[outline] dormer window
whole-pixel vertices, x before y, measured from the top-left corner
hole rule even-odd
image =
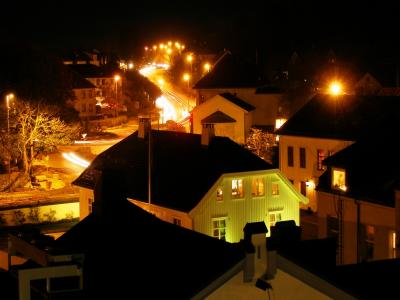
[[[346,172],[344,169],[334,168],[332,170],[332,179],[331,184],[332,182],[332,188],[336,190],[346,191],[347,190],[346,181]]]

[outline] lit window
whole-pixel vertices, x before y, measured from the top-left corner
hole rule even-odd
[[[395,231],[391,231],[389,237],[389,244],[390,254],[389,252],[390,258],[396,258],[396,233]]]
[[[270,227],[275,226],[276,222],[282,221],[282,211],[271,211],[273,212],[269,212],[269,225]]]
[[[173,224],[179,226],[181,226],[181,219],[177,218],[173,218]]]
[[[275,182],[273,182],[271,186],[271,194],[274,195],[279,195],[279,183]]]
[[[325,154],[323,150],[319,149],[317,151],[317,160],[318,158],[317,165],[317,170],[321,171],[325,169],[324,168],[322,162],[325,158]]]
[[[92,198],[88,198],[88,208],[89,214],[92,213],[93,209],[93,202],[94,202]]]
[[[346,183],[346,174],[345,170],[341,169],[333,169],[332,172],[332,188],[340,190],[345,191],[347,190]]]
[[[307,185],[305,181],[301,181],[300,184],[300,191],[302,195],[307,196]]]
[[[253,178],[252,183],[252,196],[264,196],[265,192],[264,183],[264,179],[262,178]]]
[[[232,182],[232,197],[235,198],[243,198],[244,196],[243,183],[243,179],[233,179]]]
[[[223,201],[223,191],[222,187],[218,187],[216,193],[216,200],[219,201]]]
[[[226,240],[226,218],[218,218],[212,220],[213,224],[213,232],[212,236],[221,240]]]

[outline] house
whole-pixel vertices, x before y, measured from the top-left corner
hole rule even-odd
[[[216,136],[226,136],[240,144],[245,144],[247,138],[250,131],[250,128],[253,123],[253,111],[256,108],[228,92],[223,94],[217,95],[205,102],[195,107],[192,112],[193,118],[193,133],[200,134],[202,130],[202,124],[207,123],[213,123]]]
[[[397,191],[399,186],[399,171],[400,161],[398,157],[399,147],[393,140],[393,136],[385,136],[385,144],[384,149],[374,138],[357,142],[345,149],[324,160],[327,170],[321,176],[317,187],[318,203],[319,237],[334,236],[338,241],[338,252],[337,261],[341,264],[347,264],[373,260],[389,259],[397,257],[398,237],[400,233],[400,204]]]
[[[96,86],[89,81],[85,79],[78,74],[75,73],[73,84],[73,91],[75,95],[74,107],[79,113],[79,117],[83,120],[90,117],[94,116],[100,112],[100,108],[97,104],[96,95]]]
[[[271,133],[285,122],[291,109],[287,105],[287,96],[284,90],[275,86],[263,79],[257,65],[252,64],[234,55],[229,51],[225,51],[217,60],[211,70],[195,84],[193,88],[198,92],[197,105],[193,111],[193,128],[195,133],[201,132],[201,122],[207,117],[215,113],[219,114],[218,118],[212,117],[215,122],[216,135],[221,135],[226,136],[241,144],[245,143],[252,127]],[[221,100],[226,100],[232,103],[230,103]],[[233,102],[237,107],[232,106]],[[222,113],[227,116],[221,116]]]
[[[90,214],[93,202],[93,192],[96,172],[107,169],[116,170],[123,174],[124,184],[128,187],[126,196],[134,203],[164,220],[230,242],[238,242],[243,236],[243,229],[246,223],[264,221],[268,227],[281,220],[293,220],[299,225],[299,202],[307,203],[307,199],[297,192],[282,173],[246,149],[227,138],[214,136],[212,124],[205,124],[202,135],[176,132],[150,130],[149,118],[141,118],[139,125],[139,130],[100,154],[92,163],[73,183],[81,188],[80,197],[81,219]],[[149,137],[151,155],[149,155]]]
[[[319,209],[315,188],[318,184],[319,178],[327,168],[322,164],[324,159],[351,145],[358,140],[373,133],[378,141],[382,132],[399,128],[395,120],[399,119],[400,105],[400,97],[378,96],[346,95],[335,96],[327,94],[319,94],[314,97],[296,113],[276,132],[279,136],[279,157],[280,169],[301,193],[309,198],[310,202],[306,206],[302,206],[303,210],[308,208],[315,212]]]
[[[115,70],[108,68],[105,66],[100,66],[89,64],[69,64],[68,66],[74,71],[79,74],[88,81],[96,87],[96,94],[95,96],[98,107],[99,105],[102,109],[102,113],[112,116],[118,111],[122,110],[122,92],[121,94],[122,82],[121,77],[115,77],[120,73]]]
[[[391,96],[400,96],[400,72],[399,68],[397,64],[389,63],[382,64],[377,64],[369,67],[354,85],[354,94],[368,95]]]

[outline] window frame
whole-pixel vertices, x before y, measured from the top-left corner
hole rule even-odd
[[[252,180],[252,186],[251,191],[252,197],[261,197],[265,196],[265,179],[262,177],[253,177]],[[262,187],[262,191],[261,195],[259,192],[260,182],[261,181]],[[254,193],[254,182],[255,184],[255,192],[257,193]]]
[[[226,241],[227,231],[227,217],[219,217],[215,218],[212,218],[211,236],[220,240],[222,240]],[[220,226],[219,227],[221,221],[224,221],[224,226]],[[218,235],[215,235],[216,231],[218,232]],[[217,223],[218,226],[214,226],[217,224],[215,222],[219,222]],[[222,232],[223,230],[223,234]]]
[[[274,196],[279,196],[280,194],[280,186],[279,181],[275,181],[271,182],[271,195]],[[274,187],[276,186],[277,188],[275,189]]]
[[[245,196],[244,183],[244,179],[242,178],[238,178],[236,179],[232,179],[231,182],[231,195],[232,199],[243,199]],[[234,191],[233,182],[236,181],[237,183],[237,189],[240,190],[239,180],[241,183],[241,194],[237,195],[234,195]]]

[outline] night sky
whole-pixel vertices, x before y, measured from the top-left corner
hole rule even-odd
[[[334,48],[337,52],[355,56],[366,53],[392,55],[399,49],[397,32],[399,25],[396,14],[398,10],[394,1],[385,1],[352,1],[299,1],[277,0],[229,2],[225,1],[141,1],[109,1],[106,5],[101,1],[30,1],[26,3],[16,0],[6,4],[2,4],[1,33],[5,40],[28,42],[50,48],[99,48],[109,51],[115,51],[124,56],[137,54],[145,44],[151,44],[155,41],[176,38],[182,39],[191,47],[203,48],[209,51],[217,51],[227,48],[234,51],[251,52],[256,48],[272,52],[290,52],[306,47],[319,47]]]

